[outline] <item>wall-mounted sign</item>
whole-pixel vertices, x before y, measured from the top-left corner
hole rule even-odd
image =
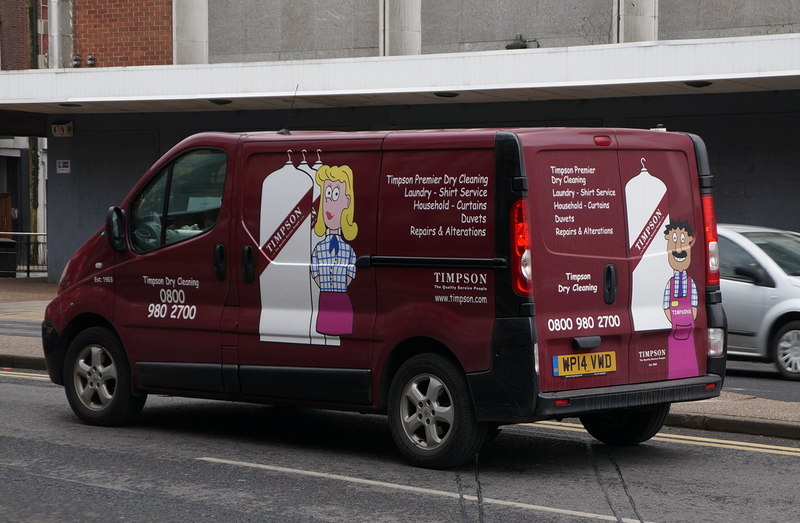
[[[51,133],[54,138],[73,137],[73,124],[72,120],[67,122],[57,122],[51,125]]]
[[[56,174],[71,174],[71,160],[56,160]]]

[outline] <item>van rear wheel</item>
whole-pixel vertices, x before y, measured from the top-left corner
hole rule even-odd
[[[581,416],[580,420],[584,427],[593,437],[606,444],[613,445],[634,445],[650,439],[661,430],[668,414],[670,409],[670,403],[651,406],[627,408]]]
[[[64,371],[66,396],[73,411],[80,420],[87,424],[108,426],[122,424],[132,421],[141,411],[146,400],[146,394],[134,392],[127,357],[118,338],[110,330],[100,327],[92,327],[81,332],[72,341],[66,354]]]
[[[471,398],[466,380],[461,370],[448,360],[437,354],[421,354],[410,359],[400,367],[391,384],[387,409],[390,432],[399,450],[414,465],[436,469],[453,467],[471,460],[483,445],[487,432],[487,424],[476,421]]]

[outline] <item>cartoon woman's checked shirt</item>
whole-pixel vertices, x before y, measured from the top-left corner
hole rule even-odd
[[[352,247],[338,235],[328,235],[316,245],[312,253],[311,264],[311,274],[314,279],[319,278],[320,291],[325,292],[347,292],[348,282],[354,278],[356,273],[355,266],[356,256]]]

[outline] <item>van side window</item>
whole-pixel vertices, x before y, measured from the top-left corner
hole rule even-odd
[[[161,170],[134,200],[130,215],[132,249],[138,253],[146,253],[196,236],[212,228],[217,220],[221,205],[226,173],[227,157],[224,151],[213,149],[193,150],[180,157]]]
[[[742,281],[751,281],[744,277],[736,273],[734,268],[738,266],[749,265],[754,267],[758,266],[757,261],[747,252],[741,247],[730,240],[721,236],[718,238],[720,254],[720,275],[723,279]]]

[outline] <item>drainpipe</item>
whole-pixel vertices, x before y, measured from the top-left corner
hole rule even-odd
[[[73,40],[72,27],[72,0],[50,0],[48,15],[49,59],[49,68],[62,68],[71,67],[72,61]]]

